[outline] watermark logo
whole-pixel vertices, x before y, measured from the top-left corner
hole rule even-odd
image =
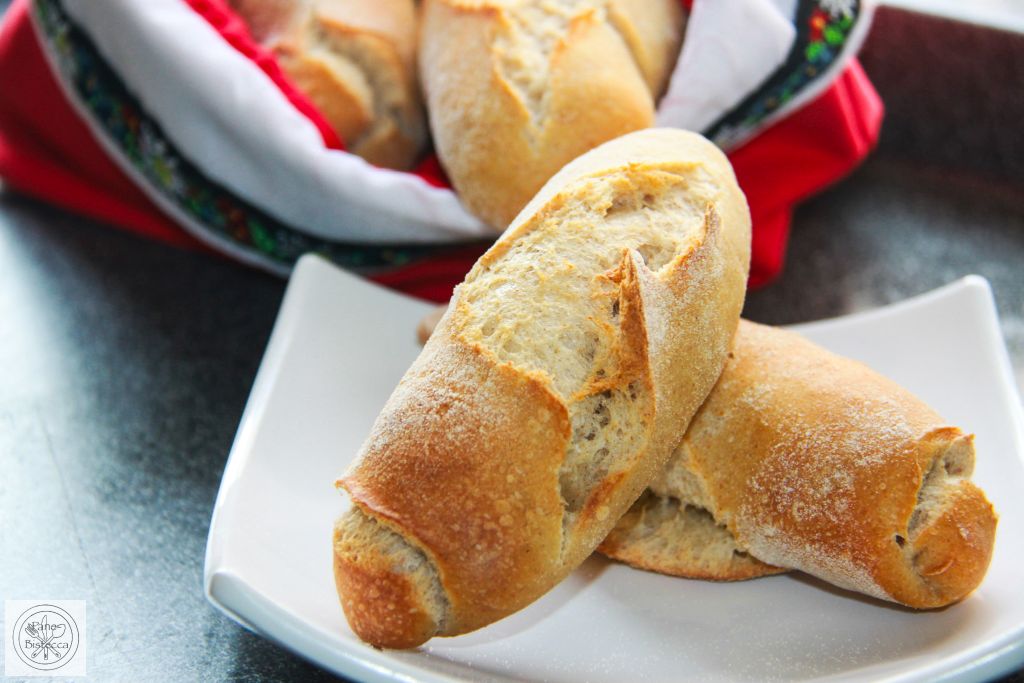
[[[5,676],[85,676],[85,650],[84,645],[85,601],[41,601],[9,600],[5,603]]]
[[[22,614],[14,628],[14,638],[15,652],[26,665],[42,670],[52,670],[62,666],[74,656],[80,639],[76,622],[66,611],[53,605],[43,604],[31,608]]]

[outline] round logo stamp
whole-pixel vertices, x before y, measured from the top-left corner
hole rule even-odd
[[[27,665],[36,669],[46,671],[57,669],[68,663],[73,657],[78,648],[80,638],[77,624],[67,611],[54,605],[42,604],[34,606],[23,612],[16,622],[13,631],[14,649],[19,658]]]

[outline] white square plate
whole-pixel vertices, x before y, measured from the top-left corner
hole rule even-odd
[[[357,452],[376,415],[419,349],[413,330],[430,306],[381,289],[310,256],[295,269],[227,464],[211,522],[204,581],[209,599],[232,618],[321,666],[351,678],[368,681],[526,680],[530,681],[805,680],[982,680],[1024,662],[1024,435],[1022,413],[987,282],[975,276],[888,308],[799,327],[809,338],[840,353],[861,360],[920,395],[952,423],[976,433],[979,453],[975,476],[1001,515],[992,567],[979,590],[962,603],[941,611],[917,613],[847,593],[798,574],[730,584],[690,581],[642,572],[593,557],[548,595],[521,612],[471,635],[434,640],[415,652],[378,651],[359,642],[346,625],[336,597],[331,570],[331,524],[348,504],[332,485]]]

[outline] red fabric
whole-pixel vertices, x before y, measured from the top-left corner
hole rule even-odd
[[[25,193],[97,219],[181,246],[194,246],[199,243],[165,216],[105,154],[65,98],[46,63],[27,16],[30,0],[15,0],[8,10],[0,27],[0,176],[11,186]]]
[[[450,183],[443,169],[440,164],[436,154],[431,153],[412,171],[417,175],[433,186],[438,187],[446,188],[450,187]]]
[[[779,274],[783,266],[791,214],[795,205],[845,176],[857,166],[877,142],[884,110],[881,100],[857,60],[853,60],[841,76],[818,98],[730,153],[729,157],[750,205],[753,225],[753,236],[750,284],[755,287],[768,283]]]
[[[26,14],[30,0],[15,0],[0,26],[0,152],[0,175],[13,187],[68,209],[178,245],[193,246],[200,244],[160,212],[104,152],[62,94],[45,61]],[[750,204],[754,228],[750,285],[761,286],[777,276],[782,267],[793,205],[839,179],[856,167],[877,140],[883,111],[880,98],[855,60],[823,95],[729,155]],[[447,299],[453,286],[462,279],[483,248],[465,248],[373,278],[378,282],[413,295],[439,301]],[[442,170],[433,156],[422,163],[416,173],[436,186],[448,186]],[[188,0],[192,6],[203,5],[210,14],[224,3],[217,0]],[[230,29],[232,22],[224,18],[210,22]]]
[[[401,269],[373,276],[370,279],[380,284],[421,298],[440,303],[447,302],[451,297],[453,288],[462,281],[466,274],[479,257],[486,250],[488,245],[475,245],[457,249],[452,252],[433,257],[428,260],[419,261]]]

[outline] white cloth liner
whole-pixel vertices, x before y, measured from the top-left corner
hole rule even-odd
[[[433,187],[415,175],[374,168],[357,156],[326,149],[316,127],[298,112],[262,71],[223,40],[215,30],[183,0],[63,0],[66,11],[93,39],[101,53],[183,154],[217,182],[285,223],[318,237],[368,243],[412,242],[417,243],[443,242],[489,235],[490,231],[463,209],[452,191]]]
[[[63,0],[66,11],[89,34],[105,58],[182,153],[212,179],[287,224],[316,237],[358,243],[445,243],[491,235],[491,231],[463,209],[452,190],[433,187],[414,175],[373,167],[354,155],[325,148],[316,127],[299,113],[261,70],[234,49],[183,0]],[[796,36],[792,21],[796,0],[697,0],[688,25],[684,48],[659,111],[657,124],[700,130],[715,121],[761,83],[783,61]],[[869,24],[869,7],[865,7],[843,54],[822,78],[758,127],[764,127],[809,101],[832,82],[859,47]],[[743,140],[757,131],[744,131]]]
[[[698,0],[693,6],[682,51],[668,89],[659,106],[658,125],[701,131],[712,125],[721,115],[737,105],[750,92],[767,79],[786,58],[796,38],[796,30],[790,19],[770,0],[716,0],[702,2]]]
[[[668,89],[659,106],[657,124],[701,131],[712,125],[725,113],[737,105],[784,62],[796,38],[796,30],[793,24],[798,0],[698,0],[693,6],[682,51]],[[874,10],[874,0],[861,0],[858,19],[846,41],[838,58],[814,81],[798,92],[792,99],[753,128],[721,132],[715,141],[728,150],[748,141],[760,131],[807,104],[825,91],[842,72],[861,47],[869,29]],[[835,4],[841,5],[848,0],[835,0]]]
[[[758,126],[750,130],[722,131],[716,136],[716,142],[728,150],[747,141],[765,128],[770,126],[806,105],[825,92],[842,73],[851,59],[856,56],[868,34],[876,6],[875,0],[860,0],[858,18],[846,40],[839,55],[816,79],[796,93],[790,101],[759,122]],[[778,6],[780,12],[792,18],[795,7],[795,0],[770,0]],[[831,4],[841,8],[853,0],[830,0]]]
[[[72,107],[92,133],[100,146],[118,166],[147,196],[157,206],[186,231],[211,248],[218,250],[239,261],[286,278],[292,267],[254,250],[244,247],[204,226],[164,193],[155,189],[143,173],[139,171],[125,155],[117,143],[108,137],[103,128],[92,116],[88,108],[82,101],[75,89],[62,79],[57,79],[59,86]],[[56,74],[57,57],[39,33],[36,27],[44,57]]]

